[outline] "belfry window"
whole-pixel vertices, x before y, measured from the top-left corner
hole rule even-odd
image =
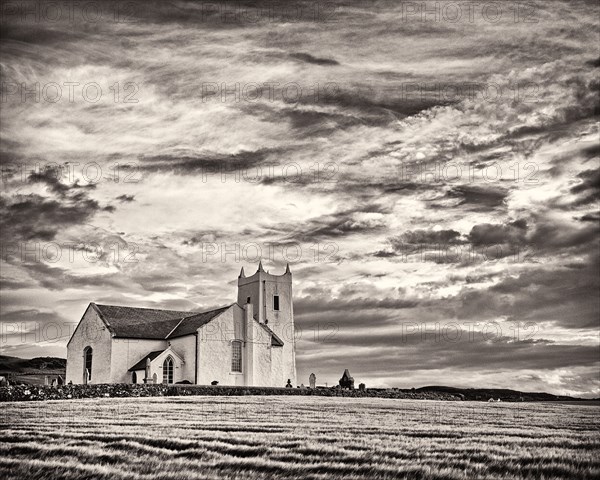
[[[279,299],[279,295],[274,295],[273,298],[273,308],[275,311],[279,311],[280,310]]]
[[[232,372],[242,373],[242,341],[232,341]]]

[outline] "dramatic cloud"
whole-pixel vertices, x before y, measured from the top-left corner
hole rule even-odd
[[[503,3],[497,20],[474,1],[457,22],[406,11],[405,2],[288,2],[284,5],[133,1],[115,16],[114,2],[100,2],[98,19],[78,3],[55,20],[5,12],[0,30],[2,192],[0,196],[2,325],[76,323],[90,301],[200,311],[233,302],[240,267],[251,273],[260,259],[270,272],[283,272],[289,261],[294,277],[299,379],[316,372],[320,382],[336,383],[345,367],[369,386],[416,386],[447,383],[600,395],[597,375],[598,321],[600,189],[599,98],[597,35],[599,8],[595,2],[530,2],[535,22],[525,22]],[[64,354],[68,330],[51,342],[12,332],[3,352],[24,356]],[[419,330],[453,329],[455,323],[461,331],[461,341],[441,341]],[[496,331],[489,341],[468,337]]]

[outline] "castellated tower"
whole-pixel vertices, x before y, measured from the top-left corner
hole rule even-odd
[[[290,378],[292,385],[296,386],[295,344],[292,290],[292,275],[288,264],[284,275],[273,275],[264,271],[261,262],[256,273],[249,277],[245,277],[243,267],[238,280],[238,296],[237,303],[242,307],[248,303],[252,304],[252,311],[255,319],[269,328],[283,341],[284,346],[271,348],[271,379],[272,385],[284,387]]]

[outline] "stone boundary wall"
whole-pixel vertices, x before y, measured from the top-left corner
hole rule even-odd
[[[389,389],[343,390],[336,388],[319,388],[315,389],[301,388],[249,387],[221,386],[175,385],[155,384],[151,385],[139,384],[96,384],[91,385],[33,386],[16,385],[16,386],[0,387],[0,402],[58,400],[90,398],[164,397],[173,396],[227,396],[272,395],[318,396],[339,397],[367,397],[401,399],[443,400],[458,401],[463,399],[459,396],[443,392],[414,392],[409,390]]]

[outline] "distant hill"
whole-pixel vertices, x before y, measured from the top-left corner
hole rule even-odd
[[[573,397],[551,394],[543,392],[523,392],[514,390],[506,389],[476,388],[460,388],[444,386],[427,386],[416,389],[414,390],[418,392],[441,392],[462,395],[464,400],[482,400],[486,401],[491,398],[500,399],[503,401],[578,401],[582,399]]]
[[[64,374],[66,367],[66,359],[54,357],[38,357],[30,359],[24,359],[16,357],[0,355],[0,374],[50,374],[54,373],[59,374]]]

